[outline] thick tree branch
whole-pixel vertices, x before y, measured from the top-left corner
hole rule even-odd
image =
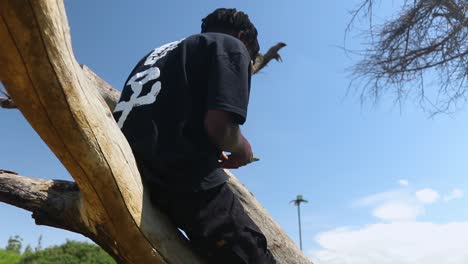
[[[44,1],[38,0],[23,1],[5,0],[0,3],[0,79],[15,103],[32,126],[61,161],[79,186],[81,199],[79,217],[99,240],[108,242],[104,249],[111,249],[110,255],[119,256],[124,263],[187,263],[188,258],[192,264],[202,262],[190,249],[186,241],[178,231],[158,209],[152,206],[144,189],[130,148],[98,92],[85,75],[74,58],[63,1],[57,0]]]
[[[82,69],[85,76],[89,81],[90,84],[94,86],[104,100],[108,108],[112,111],[117,103],[120,97],[120,92],[112,87],[111,85],[102,79],[89,68],[86,65],[82,64],[80,66]]]
[[[26,210],[32,212],[32,216],[35,220],[36,224],[49,226],[66,230],[82,234],[91,239],[103,247],[109,247],[109,241],[103,241],[103,234],[90,232],[91,228],[78,216],[82,214],[81,207],[81,196],[78,187],[74,182],[59,180],[50,180],[36,179],[18,175],[17,173],[0,169],[0,201]],[[292,259],[302,259],[299,255],[294,256],[296,247],[291,240],[285,240],[284,237],[278,235],[275,230],[280,228],[261,205],[237,178],[228,171],[227,172],[229,176],[228,186],[238,196],[246,211],[254,220],[257,224],[261,223],[262,230],[269,239],[269,245],[271,250],[275,252],[279,263],[287,263]],[[113,253],[114,249],[106,251]]]
[[[80,194],[77,185],[73,182],[58,180],[49,180],[35,179],[21,176],[14,172],[4,170],[0,170],[0,201],[24,209],[33,213],[32,216],[38,225],[45,225],[67,230],[85,235],[103,247],[108,247],[108,241],[103,241],[102,235],[90,232],[90,228],[77,216],[81,214],[80,207]],[[298,255],[295,249],[295,244],[290,240],[285,240],[284,237],[278,235],[275,229],[281,229],[261,205],[239,180],[227,170],[229,176],[228,187],[238,196],[246,211],[260,227],[269,239],[270,250],[274,251],[279,263],[287,263],[292,259],[300,260],[302,256]],[[296,262],[299,263],[308,263],[306,262]],[[112,252],[115,250],[106,250]]]
[[[6,170],[0,170],[0,201],[7,203],[32,212],[37,225],[46,225],[81,233],[86,230],[85,226],[76,215],[80,215],[79,204],[81,199],[77,185],[72,182],[57,180],[47,180],[28,178]]]
[[[268,242],[268,246],[270,250],[274,255],[278,263],[289,263],[302,264],[311,263],[303,254],[289,237],[284,234],[281,228],[273,219],[266,210],[256,199],[253,195],[230,171],[226,170],[227,174],[229,175],[228,186],[234,192],[241,202],[246,212],[260,228],[267,238]]]
[[[256,60],[254,65],[253,66],[253,74],[257,73],[262,69],[273,59],[274,59],[281,62],[282,60],[280,55],[279,52],[280,49],[286,46],[286,44],[282,42],[280,42],[275,45],[271,47],[270,48],[265,54],[260,54],[258,58]]]
[[[44,225],[74,232],[84,235],[97,243],[116,259],[119,263],[124,260],[117,254],[118,250],[115,246],[112,239],[100,230],[99,226],[89,226],[90,223],[82,220],[88,218],[81,216],[86,213],[82,209],[82,200],[78,187],[74,182],[59,180],[50,180],[36,179],[18,175],[17,173],[0,169],[0,201],[17,207],[32,212],[32,217],[37,225]]]

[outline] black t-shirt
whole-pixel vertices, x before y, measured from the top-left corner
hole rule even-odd
[[[239,124],[243,124],[246,119],[250,88],[250,59],[248,51],[241,41],[229,35],[218,33],[204,33],[191,36],[185,39],[164,45],[154,50],[140,60],[127,79],[120,99],[114,111],[114,116],[133,150],[143,177],[159,187],[179,191],[196,191],[212,188],[226,181],[227,176],[219,164],[218,160],[221,152],[209,139],[204,128],[204,118],[207,110],[216,109],[234,113]]]

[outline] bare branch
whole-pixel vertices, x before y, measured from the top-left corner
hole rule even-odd
[[[0,89],[0,93],[4,95],[5,96],[4,98],[0,97],[0,108],[2,108],[11,109],[16,108],[16,104],[13,102],[11,98],[7,92]]]
[[[35,220],[36,224],[49,226],[79,233],[91,239],[102,247],[118,261],[120,258],[117,254],[113,254],[117,250],[112,247],[113,243],[107,235],[97,228],[90,228],[88,223],[84,222],[85,217],[79,217],[86,213],[81,210],[81,196],[76,183],[68,181],[58,180],[49,180],[35,179],[21,176],[14,172],[0,169],[0,201],[26,210],[32,212],[32,216]]]
[[[96,89],[104,100],[108,107],[112,110],[114,109],[120,97],[120,92],[112,87],[111,85],[102,79],[88,67],[86,65],[82,64],[79,66],[82,68],[83,72],[87,78],[90,82],[89,83],[95,86]]]
[[[282,60],[281,56],[279,54],[279,50],[284,47],[286,46],[286,44],[282,42],[280,42],[275,45],[271,47],[270,48],[264,55],[260,54],[255,63],[253,66],[253,74],[257,73],[262,69],[273,59],[274,59],[281,62]]]
[[[420,102],[429,102],[437,112],[441,109],[445,109],[449,112],[461,102],[465,103],[466,97],[462,96],[468,87],[465,81],[468,74],[468,20],[466,16],[468,8],[466,0],[417,0],[413,1],[405,1],[398,17],[379,26],[371,26],[370,31],[376,32],[376,40],[372,40],[368,47],[364,52],[362,59],[354,67],[353,74],[360,82],[362,89],[361,98],[365,99],[370,97],[374,98],[390,91],[394,91],[397,101],[408,97],[410,93],[415,93],[421,98]],[[424,91],[428,86],[423,85],[425,77],[436,81],[439,88],[434,99]],[[367,16],[369,11],[364,12],[364,7],[370,8],[373,0],[365,0],[352,16],[351,24],[360,12]]]
[[[17,107],[15,103],[14,103],[12,99],[6,98],[1,98],[0,96],[0,108],[11,109],[16,109]]]
[[[7,203],[32,212],[37,225],[46,225],[81,233],[85,230],[84,225],[76,216],[79,212],[79,206],[80,196],[78,188],[76,184],[72,182],[57,180],[46,180],[30,178],[18,175],[17,173],[4,170],[0,170],[0,201]]]

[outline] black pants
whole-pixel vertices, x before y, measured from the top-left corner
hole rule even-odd
[[[255,224],[245,212],[240,202],[228,187],[227,184],[223,184],[207,191],[184,193],[172,193],[154,188],[150,190],[152,201],[164,211],[178,227],[186,233],[194,249],[202,256],[208,259],[209,263],[224,264],[270,264],[276,262],[267,247],[266,238]]]

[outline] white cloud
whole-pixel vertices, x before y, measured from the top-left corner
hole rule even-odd
[[[405,190],[401,190],[397,189],[398,190],[392,190],[371,195],[358,199],[354,204],[354,206],[360,207],[369,206],[375,206],[389,201],[402,200],[407,200],[411,199],[411,193]]]
[[[432,189],[427,188],[417,191],[415,194],[417,198],[421,203],[426,204],[431,204],[437,201],[440,197],[439,193],[436,191]]]
[[[321,249],[308,252],[312,260],[321,264],[396,264],[464,264],[468,263],[468,252],[466,248],[468,241],[468,222],[437,224],[422,222],[395,222],[374,224],[355,229],[341,228],[319,234],[316,239]]]
[[[453,189],[451,193],[447,195],[445,195],[443,199],[444,201],[448,201],[456,199],[458,199],[462,198],[464,194],[462,190],[456,188],[454,189]]]
[[[405,187],[403,186],[408,186],[409,184],[408,180],[402,179],[400,180],[399,181],[399,185]]]
[[[409,221],[414,220],[425,212],[424,206],[409,189],[398,189],[375,194],[360,199],[353,205],[360,207],[372,207],[372,215],[386,222],[399,221]]]
[[[375,208],[372,213],[376,217],[385,221],[405,221],[414,220],[420,215],[424,213],[424,208],[420,205],[404,201],[394,201],[390,202],[387,202],[380,205]]]
[[[468,264],[468,252],[465,245],[468,244],[468,222],[437,224],[426,222],[419,222],[415,220],[428,209],[430,205],[438,201],[442,197],[436,190],[428,188],[416,190],[406,187],[409,183],[405,180],[399,180],[400,188],[364,197],[354,203],[354,207],[365,207],[370,209],[373,216],[379,219],[381,223],[372,224],[356,228],[339,228],[321,233],[315,238],[321,248],[317,250],[309,250],[309,255],[314,262],[322,264],[416,264]],[[443,200],[448,201],[463,197],[463,191],[459,189],[454,189],[448,194],[443,196]]]

